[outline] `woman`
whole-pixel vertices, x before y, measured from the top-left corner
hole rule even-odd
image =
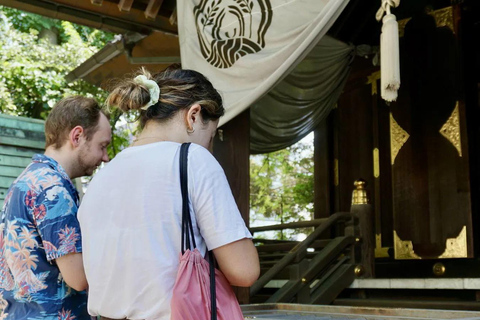
[[[82,232],[83,255],[86,274],[89,285],[88,309],[90,314],[116,319],[170,319],[170,301],[178,267],[181,241],[181,219],[182,205],[179,172],[179,152],[181,143],[191,142],[188,158],[188,191],[197,247],[203,254],[207,248],[214,251],[219,267],[231,284],[237,286],[249,286],[257,279],[259,272],[258,256],[249,232],[241,217],[222,169],[209,151],[220,117],[224,112],[221,97],[208,80],[198,72],[171,67],[152,77],[147,73],[121,83],[112,91],[107,100],[107,105],[116,107],[125,112],[132,110],[140,110],[140,124],[143,130],[130,147],[122,151],[94,177],[83,200],[78,214]]]

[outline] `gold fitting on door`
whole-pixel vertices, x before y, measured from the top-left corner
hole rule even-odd
[[[437,262],[439,263],[435,263],[433,267],[433,271],[434,275],[439,276],[443,276],[445,274],[446,268],[443,263]]]
[[[365,270],[364,271],[364,267],[362,265],[359,265],[355,266],[354,272],[357,277],[359,277],[363,275]]]

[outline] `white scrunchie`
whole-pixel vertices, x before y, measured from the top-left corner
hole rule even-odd
[[[147,79],[148,78],[144,75],[140,75],[134,78],[135,83],[145,86],[149,91],[150,96],[150,100],[147,104],[140,108],[143,110],[146,110],[151,106],[155,104],[159,101],[160,93],[160,89],[158,85],[155,81]]]

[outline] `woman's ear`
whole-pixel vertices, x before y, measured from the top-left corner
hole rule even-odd
[[[80,145],[80,141],[83,135],[84,131],[83,127],[79,126],[76,126],[70,131],[69,136],[69,141],[73,148],[75,148],[79,146]]]
[[[201,119],[200,120],[201,114],[201,106],[198,104],[193,104],[188,110],[186,114],[186,121],[187,131],[192,131],[192,133],[195,129],[195,124],[197,124]]]

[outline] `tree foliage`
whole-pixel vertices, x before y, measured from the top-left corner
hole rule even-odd
[[[5,7],[0,6],[0,109],[2,113],[41,119],[46,119],[50,110],[57,101],[66,96],[73,95],[80,95],[92,97],[101,103],[105,100],[107,93],[101,89],[82,80],[78,80],[72,83],[67,83],[65,76],[104,46],[113,38],[113,34],[63,21],[48,18]],[[118,128],[119,114],[114,112],[111,119],[113,138],[109,151],[111,158],[129,142],[128,137],[129,132]],[[42,37],[45,31],[56,35],[56,42],[47,37]]]
[[[99,49],[89,40],[84,40],[73,24],[65,21],[58,21],[22,12],[17,10],[0,7],[0,16],[2,23],[0,27],[0,98],[0,108],[3,113],[42,119],[46,118],[51,107],[60,99],[68,95],[79,94],[94,97],[102,101],[105,97],[105,92],[99,88],[80,80],[73,83],[67,83],[65,77],[68,73],[87,59]],[[39,35],[41,31],[52,26],[60,30],[64,40],[57,44],[53,43],[47,39],[42,39]]]
[[[314,182],[313,177],[313,147],[311,143],[301,142],[285,149],[271,153],[251,156],[250,165],[250,206],[253,219],[260,219],[264,217],[268,219],[284,223],[311,219],[313,215]],[[288,234],[281,232],[277,232],[277,238],[284,239],[288,238]],[[305,230],[297,230],[297,232],[305,232]]]
[[[31,30],[35,30],[39,31],[44,30],[51,30],[58,33],[60,43],[65,43],[69,41],[72,33],[66,30],[62,21],[14,9],[0,6],[0,10],[3,14],[13,26],[17,30],[24,33],[30,33]],[[103,48],[104,45],[113,39],[114,35],[110,33],[84,26],[70,23],[70,28],[74,28],[77,34],[81,39],[84,42],[99,49]]]

